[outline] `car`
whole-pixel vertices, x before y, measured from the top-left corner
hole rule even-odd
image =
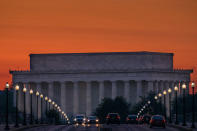
[[[99,123],[99,119],[95,116],[88,116],[87,119],[86,123],[89,124],[98,124]]]
[[[85,124],[86,120],[85,115],[81,114],[77,115],[76,115],[74,119],[74,124]]]
[[[117,113],[108,113],[107,117],[106,118],[106,123],[109,124],[120,124],[120,115]]]
[[[166,126],[166,122],[164,117],[160,115],[155,115],[151,117],[150,124],[150,128],[155,127],[161,127],[165,128]]]
[[[129,124],[137,124],[138,122],[137,115],[128,115],[126,119],[126,123]]]

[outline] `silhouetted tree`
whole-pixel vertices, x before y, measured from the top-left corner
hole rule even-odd
[[[124,121],[129,112],[129,108],[130,106],[123,97],[116,97],[114,100],[109,98],[104,98],[101,103],[100,103],[96,109],[96,112],[94,113],[99,119],[101,123],[104,123],[107,115],[109,113],[119,113],[120,117],[121,117],[121,121]]]
[[[159,102],[159,100],[156,101],[154,98],[155,97],[155,93],[153,92],[149,92],[148,96],[144,97],[140,97],[140,101],[133,106],[130,112],[132,114],[136,114],[142,109],[144,105],[149,105],[147,106],[146,107],[142,114],[149,114],[153,115],[157,114],[161,114],[163,109],[164,109],[164,105],[162,103],[162,106]],[[149,100],[151,103],[150,105],[146,104],[148,103]],[[162,107],[162,110],[159,108]]]

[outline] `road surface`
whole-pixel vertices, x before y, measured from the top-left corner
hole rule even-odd
[[[174,128],[168,127],[166,127],[166,129],[156,127],[151,129],[148,125],[132,125],[122,124],[120,125],[88,125],[90,126],[86,125],[87,126],[83,125],[78,125],[80,126],[73,125],[69,126],[63,125],[53,125],[49,126],[37,127],[29,129],[23,130],[24,131],[107,131],[109,130],[103,130],[103,128],[112,129],[110,130],[109,131],[179,131],[179,130]]]

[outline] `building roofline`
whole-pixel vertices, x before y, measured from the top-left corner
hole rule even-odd
[[[48,71],[35,71],[25,70],[27,71],[23,70],[19,71],[15,70],[10,70],[9,73],[12,74],[31,74],[38,73],[43,74],[41,73],[48,74],[52,74],[56,73],[65,74],[70,74],[87,73],[131,73],[148,72],[153,72],[170,73],[193,73],[193,69],[179,69],[167,70],[163,69],[165,70],[159,69],[129,69],[127,70],[64,70],[60,71],[62,70],[56,71],[52,70]]]
[[[29,56],[32,56],[39,55],[45,56],[50,55],[48,56],[53,55],[169,55],[173,56],[175,54],[173,53],[156,52],[152,52],[144,51],[140,51],[138,52],[95,52],[79,53],[51,53],[35,54],[29,54]]]

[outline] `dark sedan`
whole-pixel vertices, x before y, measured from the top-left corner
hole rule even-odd
[[[151,117],[150,124],[150,128],[155,127],[161,127],[165,128],[166,126],[165,122],[166,124],[165,119],[163,116],[159,115],[155,115]]]
[[[118,113],[109,113],[106,118],[106,123],[109,124],[120,124],[120,117]]]
[[[87,118],[87,122],[85,123],[90,124],[98,124],[99,123],[99,119],[95,116],[90,116],[88,117]]]
[[[137,124],[138,123],[137,116],[138,115],[128,115],[126,119],[126,123],[129,124]]]

